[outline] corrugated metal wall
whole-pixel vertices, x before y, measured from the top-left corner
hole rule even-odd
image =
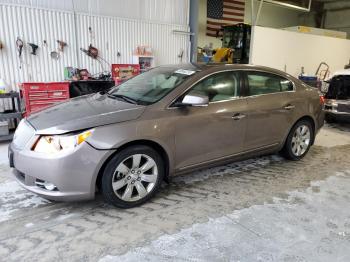
[[[111,16],[116,17],[136,19],[166,23],[188,25],[188,14],[190,0],[58,0],[0,0],[0,4],[16,4],[18,5],[39,8],[45,8],[66,11],[74,11],[78,13],[86,13],[94,15]]]
[[[97,16],[68,12],[9,5],[0,5],[0,40],[4,44],[4,49],[0,50],[0,78],[4,78],[7,83],[14,87],[20,82],[27,81],[59,81],[63,79],[63,71],[65,66],[71,66],[88,69],[93,74],[102,71],[101,65],[81,52],[80,47],[87,48],[90,42],[100,50],[100,55],[110,63],[131,63],[133,49],[138,45],[148,45],[153,48],[155,57],[156,65],[180,62],[178,55],[184,49],[184,55],[183,62],[188,61],[189,39],[187,35],[173,33],[173,30],[190,31],[187,25],[176,25],[110,17]],[[62,40],[69,45],[60,53],[60,57],[57,61],[50,57],[50,52],[58,48],[57,40]],[[17,37],[21,38],[25,43],[21,63],[16,49],[15,42]],[[36,57],[30,54],[29,42],[36,43],[39,47]],[[103,70],[110,70],[107,65],[103,63]],[[92,30],[92,34],[89,33],[89,26]],[[121,56],[116,56],[119,51]]]

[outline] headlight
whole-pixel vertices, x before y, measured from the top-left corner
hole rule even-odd
[[[33,151],[43,153],[56,153],[62,151],[72,150],[77,146],[82,143],[89,137],[90,137],[93,131],[94,130],[88,130],[78,134],[68,135],[63,135],[45,136],[41,136],[33,148]]]

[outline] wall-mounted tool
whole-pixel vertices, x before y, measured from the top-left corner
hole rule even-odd
[[[0,40],[0,50],[4,49],[4,46],[2,42]]]
[[[63,41],[59,40],[57,40],[57,42],[59,45],[58,50],[61,52],[63,52],[65,47],[67,46],[67,43]]]
[[[180,58],[180,63],[182,63],[184,52],[184,50],[182,49],[180,49],[180,53],[178,55],[179,60]]]
[[[22,55],[23,45],[24,47],[24,42],[18,37],[17,36],[16,45],[19,57],[20,59]]]
[[[50,53],[50,57],[53,59],[58,60],[60,56],[59,52],[55,51],[53,51]]]
[[[99,50],[95,47],[92,46],[92,44],[90,44],[87,50],[83,48],[80,48],[80,50],[90,57],[97,61],[100,65],[103,72],[104,70],[103,66],[102,62],[103,62],[108,65],[109,69],[111,67],[110,63],[103,58],[99,55]]]
[[[38,45],[37,45],[33,43],[28,43],[28,44],[31,48],[32,49],[31,53],[32,55],[36,55],[36,52],[38,48]]]
[[[82,48],[79,49],[90,57],[94,59],[97,59],[99,56],[99,52],[97,48],[92,46],[91,44],[90,44],[87,50]]]
[[[24,42],[18,37],[17,36],[16,45],[16,46],[18,53],[20,64],[19,68],[21,69],[22,67],[22,52],[24,44]]]

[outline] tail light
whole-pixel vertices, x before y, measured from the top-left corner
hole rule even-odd
[[[320,96],[320,104],[323,105],[325,104],[325,97],[324,96]]]

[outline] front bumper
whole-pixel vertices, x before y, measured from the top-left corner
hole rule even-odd
[[[56,155],[51,155],[34,152],[29,149],[17,149],[12,142],[9,147],[9,155],[10,165],[13,164],[13,172],[15,177],[22,187],[43,197],[50,200],[61,201],[72,201],[93,199],[95,194],[95,186],[98,173],[103,163],[110,153],[109,151],[105,151],[97,150],[85,142],[69,153],[60,153]],[[58,189],[52,191],[37,185],[43,181],[54,184]]]

